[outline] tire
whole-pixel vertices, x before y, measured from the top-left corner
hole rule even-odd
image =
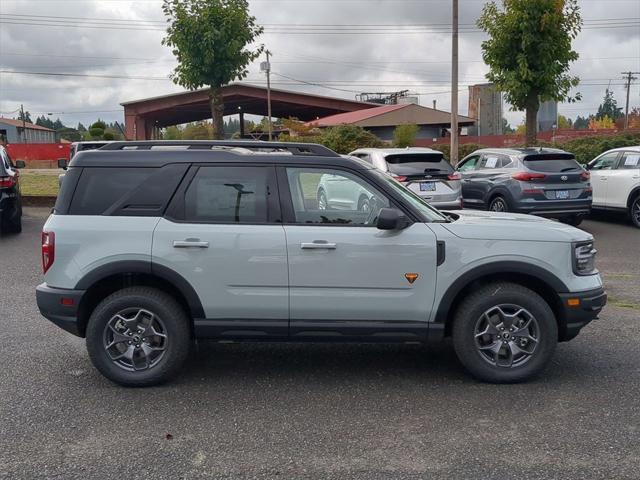
[[[324,190],[320,190],[317,195],[318,209],[319,210],[327,210],[329,209],[327,201],[326,194]]]
[[[7,218],[5,219],[0,219],[0,232],[5,233],[22,233],[22,223],[21,221],[22,213],[20,208],[16,213],[15,218],[11,220]]]
[[[495,196],[497,197],[492,198],[489,204],[488,209],[489,211],[500,212],[508,212],[510,211],[508,202],[504,197],[500,196]]]
[[[482,381],[493,383],[515,383],[525,381],[540,373],[550,361],[558,341],[558,326],[553,312],[549,306],[537,293],[523,286],[508,282],[495,282],[480,288],[465,298],[455,314],[452,332],[454,348],[461,363],[473,376]],[[510,331],[508,321],[496,314],[498,309],[510,315],[520,311],[519,316],[511,317],[524,325],[525,329]],[[494,326],[495,334],[489,326],[490,320]],[[493,332],[483,335],[477,335],[486,331]],[[529,317],[534,319],[527,324]],[[520,352],[529,352],[528,356]]]
[[[637,195],[631,202],[629,209],[629,213],[631,218],[632,223],[635,227],[640,228],[640,195]]]
[[[131,287],[117,291],[101,301],[92,313],[87,326],[86,343],[89,356],[94,366],[108,379],[120,385],[131,387],[144,387],[160,384],[170,379],[178,373],[188,356],[191,345],[190,322],[184,310],[171,296],[159,290],[149,287]],[[131,328],[123,322],[118,326],[119,319],[128,319],[133,323],[138,317],[152,325],[152,329],[148,329],[141,333],[139,329]],[[152,333],[147,337],[143,337],[147,331]],[[135,342],[139,342],[140,347],[136,347]],[[111,357],[120,357],[117,361]],[[135,335],[131,335],[132,329]]]
[[[569,216],[560,218],[560,222],[576,227],[580,225],[584,219],[584,215],[573,215]]]

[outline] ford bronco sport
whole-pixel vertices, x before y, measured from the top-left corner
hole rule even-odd
[[[154,385],[177,374],[187,357],[194,337],[225,341],[334,341],[429,343],[451,336],[459,361],[478,379],[491,382],[521,382],[540,372],[549,361],[558,341],[570,340],[601,311],[607,299],[594,260],[596,253],[592,236],[571,226],[532,216],[491,212],[440,213],[398,182],[359,159],[345,158],[322,146],[289,142],[115,142],[98,150],[78,153],[71,161],[57,203],[42,232],[42,260],[45,282],[37,287],[37,303],[42,314],[58,326],[85,339],[89,355],[96,368],[112,381],[129,386]],[[349,195],[349,190],[367,193],[369,208],[337,203],[330,195]],[[341,178],[339,193],[326,192],[325,205],[318,205],[318,185],[329,178]]]

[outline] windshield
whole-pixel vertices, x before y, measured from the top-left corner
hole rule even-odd
[[[550,173],[558,173],[582,169],[579,163],[570,155],[541,155],[537,156],[533,156],[525,157],[524,161],[524,165],[528,168],[535,171]]]
[[[422,175],[432,173],[439,173],[448,174],[453,173],[453,167],[446,161],[441,153],[422,153],[418,154],[393,154],[385,156],[388,167],[390,173],[397,175],[409,176],[416,175]]]
[[[391,186],[394,190],[402,196],[404,201],[412,205],[421,215],[426,222],[448,222],[447,217],[431,206],[420,197],[386,174],[376,170],[371,170],[371,173],[375,175],[386,184]]]

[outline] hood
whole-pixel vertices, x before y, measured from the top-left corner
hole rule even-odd
[[[462,210],[453,213],[454,218],[458,215],[458,220],[442,225],[453,234],[461,238],[469,239],[488,240],[541,241],[554,242],[572,242],[589,240],[593,239],[592,235],[577,228],[552,220],[532,215],[511,213],[504,213],[470,210]]]

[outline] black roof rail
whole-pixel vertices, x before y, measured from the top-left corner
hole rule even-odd
[[[322,145],[309,143],[271,142],[261,141],[225,140],[148,140],[146,141],[115,141],[104,146],[99,150],[150,150],[154,147],[174,147],[186,146],[186,149],[202,150],[206,150],[214,148],[239,148],[251,150],[274,151],[287,151],[294,155],[310,155],[330,157],[334,157],[339,156],[336,152]]]

